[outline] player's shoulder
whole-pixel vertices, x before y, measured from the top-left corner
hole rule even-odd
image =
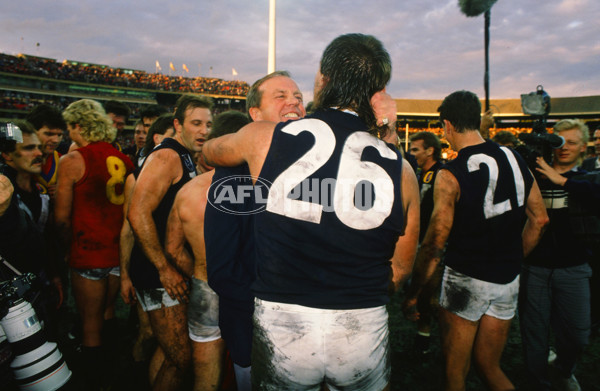
[[[188,182],[178,191],[177,196],[178,201],[191,205],[196,204],[199,199],[206,199],[206,194],[212,182],[212,179],[214,175],[214,170],[213,170],[197,176]]]

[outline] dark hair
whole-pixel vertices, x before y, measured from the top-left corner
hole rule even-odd
[[[275,77],[282,76],[286,77],[291,78],[289,71],[281,70],[283,71],[276,71],[269,74],[254,82],[250,88],[246,96],[246,112],[251,120],[249,113],[250,108],[256,107],[260,107],[262,99],[263,92],[260,88],[264,82],[271,79]]]
[[[320,71],[324,78],[324,87],[315,95],[314,106],[315,110],[335,107],[354,110],[365,123],[372,133],[376,133],[380,131],[387,132],[387,127],[377,128],[375,116],[370,101],[372,96],[386,86],[390,79],[392,70],[390,56],[378,39],[370,35],[356,34],[346,34],[336,38],[326,47],[321,60]]]
[[[492,140],[493,141],[499,144],[505,145],[508,144],[513,144],[513,146],[518,146],[519,142],[516,136],[510,132],[508,131],[503,130],[496,133]]]
[[[180,124],[184,124],[185,114],[188,109],[201,108],[206,108],[212,111],[213,104],[212,99],[208,97],[197,95],[183,95],[176,101],[176,110],[174,116],[179,122]]]
[[[411,142],[419,140],[423,141],[424,150],[432,147],[434,149],[433,153],[433,157],[435,161],[441,161],[441,152],[442,150],[441,143],[438,137],[434,133],[423,131],[415,134],[410,137]]]
[[[174,123],[173,125],[174,117],[172,114],[163,114],[156,119],[150,127],[146,136],[146,142],[143,149],[141,155],[145,156],[154,149],[155,145],[153,137],[156,134],[164,135],[169,128],[174,128]]]
[[[218,115],[214,118],[211,131],[208,137],[209,140],[215,138],[219,137],[226,134],[235,133],[244,126],[251,122],[246,114],[233,110],[229,110]]]
[[[23,135],[28,134],[35,134],[36,131],[32,124],[25,120],[14,120],[9,122],[11,122],[18,127]],[[0,153],[13,153],[16,149],[16,141],[12,140],[0,140]],[[4,160],[2,157],[1,161],[4,162]]]
[[[40,104],[33,109],[26,117],[27,121],[37,130],[38,130],[45,126],[51,129],[60,129],[65,131],[67,126],[61,111],[53,106],[46,104]]]
[[[110,100],[103,104],[106,113],[112,113],[118,116],[124,116],[126,121],[127,120],[131,112],[129,107],[123,103],[115,100]]]
[[[440,120],[448,120],[454,127],[457,133],[462,133],[468,130],[479,130],[481,118],[481,103],[477,95],[469,91],[462,90],[454,92],[446,97],[437,110],[440,114]]]
[[[167,113],[168,113],[168,111],[165,107],[158,105],[154,104],[156,105],[151,105],[147,107],[143,110],[141,111],[140,116],[141,119],[146,118],[155,118]]]

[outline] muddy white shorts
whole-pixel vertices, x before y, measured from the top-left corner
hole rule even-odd
[[[353,310],[332,310],[312,308],[296,305],[264,301],[257,298],[255,302],[253,347],[252,352],[252,382],[254,390],[321,390],[321,382],[325,382],[330,390],[381,390],[388,384],[390,377],[388,314],[385,306]]]
[[[519,275],[511,282],[507,284],[498,284],[480,280],[467,276],[452,269],[446,265],[444,272],[440,300],[440,306],[450,312],[470,321],[478,321],[484,314],[490,316],[503,320],[508,320],[513,318],[516,312],[519,287]]]
[[[147,289],[136,289],[136,295],[141,306],[144,312],[153,311],[164,307],[165,308],[171,307],[177,305],[179,305],[179,301],[176,299],[172,299],[164,288],[149,288]]]
[[[207,282],[192,277],[191,284],[191,289],[188,306],[188,327],[190,339],[196,342],[207,342],[214,341],[222,337],[219,326],[219,300],[218,296],[209,286]]]

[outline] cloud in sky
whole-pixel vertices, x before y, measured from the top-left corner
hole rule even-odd
[[[177,70],[174,74],[184,75],[182,63],[190,69],[189,76],[209,76],[232,79],[232,67],[238,72],[237,78],[251,83],[266,74],[269,0],[171,1],[146,0],[142,1],[30,0],[26,5],[16,2],[6,3],[0,16],[0,51],[11,54],[20,52],[63,60],[70,59],[154,72],[157,59],[167,73],[169,62],[173,62]],[[457,0],[356,0],[347,2],[311,0],[277,0],[277,68],[290,71],[309,100],[312,99],[312,84],[321,54],[328,43],[340,34],[358,32],[375,35],[382,41],[392,57],[393,75],[388,90],[394,98],[440,99],[457,89],[469,89],[483,97],[484,53],[484,16],[468,18],[460,12]],[[600,23],[600,3],[596,0],[498,0],[491,11],[490,72],[490,94],[492,98],[518,98],[521,93],[532,91],[541,83],[552,97],[600,95]]]

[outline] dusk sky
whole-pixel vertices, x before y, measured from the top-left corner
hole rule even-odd
[[[78,0],[28,0],[3,3],[0,15],[0,51],[9,54],[25,53],[62,60],[68,59],[155,72],[157,60],[163,73],[195,77],[199,75],[244,80],[251,84],[267,72],[268,16],[269,0],[220,0],[206,1],[108,0],[100,1]],[[392,57],[393,74],[387,91],[395,98],[439,99],[456,90],[467,89],[484,98],[484,16],[467,18],[461,11],[456,0],[358,0],[354,1],[302,0],[277,0],[276,68],[289,70],[308,100],[312,100],[312,85],[322,51],[332,39],[341,34],[357,32],[374,35],[382,41]],[[491,10],[490,98],[519,98],[520,94],[534,91],[539,83],[553,97],[600,95],[600,0],[498,0]],[[175,73],[169,69],[169,62],[174,63]],[[238,76],[232,76],[232,67],[237,71]],[[183,71],[183,63],[190,73]]]

